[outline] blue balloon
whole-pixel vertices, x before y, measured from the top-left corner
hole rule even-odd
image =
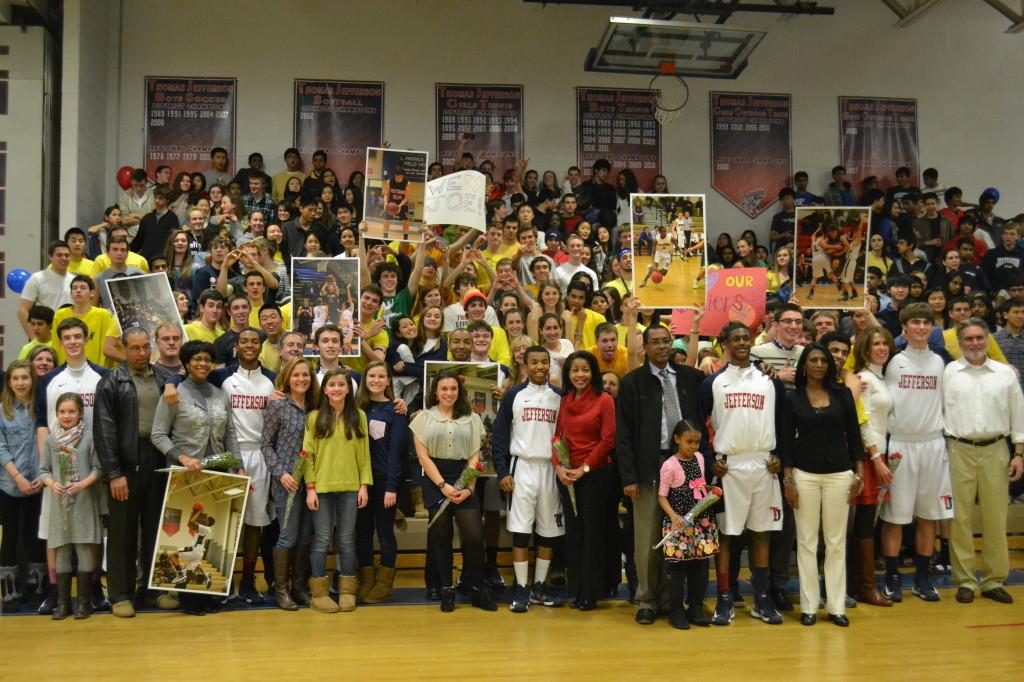
[[[23,269],[15,269],[7,274],[7,287],[16,293],[22,293],[26,283],[31,278],[31,273]]]
[[[983,193],[991,194],[994,198],[995,202],[998,203],[1000,199],[1000,193],[998,189],[993,187],[988,187],[990,188],[985,189]]]

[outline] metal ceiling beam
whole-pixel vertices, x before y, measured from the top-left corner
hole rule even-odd
[[[656,12],[719,16],[742,12],[793,15],[834,16],[835,8],[819,5],[817,0],[795,0],[786,4],[781,4],[776,0],[768,4],[763,4],[730,0],[725,3],[714,0],[653,0],[649,2],[636,2],[632,0],[522,0],[527,3],[539,4],[604,6],[611,7],[627,7],[637,11]]]
[[[897,15],[898,19],[894,27],[899,28],[903,28],[908,27],[917,21],[939,4],[942,0],[911,0],[910,4],[906,6],[899,0],[881,0],[893,13]]]
[[[1021,11],[1017,12],[1013,10],[1000,0],[982,0],[987,4],[1012,22],[1012,24],[1006,31],[1006,33],[1015,34],[1024,31],[1024,0],[1021,0]]]

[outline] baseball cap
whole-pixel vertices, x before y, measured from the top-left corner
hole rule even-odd
[[[546,240],[555,240],[562,241],[562,235],[557,231],[553,230],[546,233],[545,236]]]

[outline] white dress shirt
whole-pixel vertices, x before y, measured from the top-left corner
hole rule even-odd
[[[999,436],[1010,435],[1014,443],[1024,443],[1024,397],[1014,372],[1009,366],[988,359],[981,365],[972,365],[964,357],[945,367],[942,388],[946,433],[951,436],[976,440],[982,440]]]

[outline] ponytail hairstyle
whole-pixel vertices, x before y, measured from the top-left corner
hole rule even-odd
[[[328,383],[334,376],[341,376],[345,382],[350,382],[348,370],[341,368],[327,371],[321,384],[321,396],[314,428],[314,437],[325,440],[333,435],[336,421],[333,409],[330,404],[326,389]],[[345,398],[340,421],[345,424],[345,435],[347,439],[360,438],[365,437],[361,425],[360,413],[355,403],[355,397],[351,391],[350,383],[346,385],[349,391]]]
[[[681,436],[687,433],[696,433],[701,434],[701,431],[694,423],[687,419],[682,419],[674,427],[672,435],[673,439]]]

